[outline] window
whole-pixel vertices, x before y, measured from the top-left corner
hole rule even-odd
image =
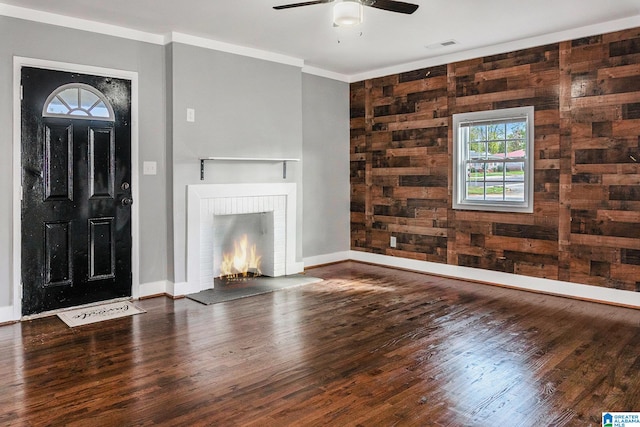
[[[114,113],[110,104],[101,92],[88,85],[79,83],[63,85],[50,94],[45,103],[43,111],[43,117],[59,117],[114,121]]]
[[[534,110],[533,106],[507,109],[457,114],[453,115],[454,146],[453,196],[453,209],[459,209],[532,213],[533,209],[533,172]]]

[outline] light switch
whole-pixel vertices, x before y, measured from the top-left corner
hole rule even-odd
[[[195,122],[195,109],[191,108],[187,108],[187,122]]]
[[[157,173],[157,163],[154,161],[144,161],[143,164],[143,174],[146,175],[156,175]]]

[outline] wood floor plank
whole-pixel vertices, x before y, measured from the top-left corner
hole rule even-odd
[[[22,426],[66,425],[205,426],[350,426],[395,425],[480,426],[599,425],[602,411],[640,411],[640,310],[613,307],[350,262],[316,268],[309,272],[324,282],[208,306],[186,299],[155,298],[135,302],[148,313],[71,329],[54,316],[0,327],[0,424]]]

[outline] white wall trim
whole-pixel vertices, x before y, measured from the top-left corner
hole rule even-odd
[[[139,287],[139,295],[138,299],[141,298],[159,295],[166,294],[169,287],[169,281],[165,280],[145,283],[141,283]]]
[[[12,305],[8,306],[0,307],[0,324],[10,322],[14,322],[20,319],[16,318],[14,312],[14,306]]]
[[[606,303],[640,309],[640,293],[636,292],[606,288],[602,287],[527,276],[481,269],[415,260],[352,250],[348,259],[416,271],[459,279],[481,282],[548,294]]]
[[[311,268],[317,266],[338,262],[350,259],[350,251],[341,251],[343,252],[338,252],[308,257],[304,257],[304,264],[306,268]]]
[[[453,63],[455,62],[499,54],[571,40],[589,36],[607,33],[640,26],[640,15],[635,15],[630,17],[581,27],[563,31],[482,47],[432,57],[421,60],[368,71],[349,76],[349,83],[416,70],[423,68]]]
[[[304,67],[304,62],[302,59],[272,52],[223,42],[176,32],[171,32],[165,39],[165,44],[175,42],[208,49],[230,53],[278,63],[299,67]]]
[[[169,285],[167,289],[167,294],[173,297],[180,297],[201,291],[200,287],[196,285],[193,285],[188,282],[179,282],[177,283],[169,282]]]
[[[303,73],[314,75],[331,79],[344,82],[349,83],[351,80],[349,75],[339,73],[327,70],[320,68],[305,65],[302,69]]]
[[[21,176],[21,93],[20,85],[21,81],[21,68],[25,66],[119,78],[131,81],[131,113],[132,117],[131,138],[131,179],[132,199],[138,200],[139,190],[138,186],[139,126],[138,120],[139,114],[139,94],[138,73],[136,72],[61,62],[14,56],[13,107],[13,207],[12,223],[13,225],[12,248],[13,317],[9,320],[19,320],[21,316],[22,287],[21,280],[21,199],[22,195]],[[131,205],[132,235],[132,297],[137,299],[140,295],[139,270],[139,204],[135,203]]]
[[[76,18],[58,14],[4,4],[0,2],[0,15],[68,28],[117,37],[160,45],[164,44],[164,37],[161,35],[131,29],[119,26],[101,23],[100,22]]]
[[[350,250],[351,251],[339,252],[313,257],[305,258],[305,263],[308,267],[334,262],[351,260],[431,274],[482,283],[489,285],[493,284],[507,287],[553,295],[604,303],[640,309],[640,293],[556,280],[493,271],[410,259]]]
[[[290,263],[291,264],[291,268],[287,271],[287,275],[302,273],[304,272],[305,265],[304,261],[299,262],[295,261]]]

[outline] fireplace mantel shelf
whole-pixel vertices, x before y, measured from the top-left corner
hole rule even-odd
[[[287,162],[298,162],[301,160],[298,158],[267,158],[245,157],[219,157],[208,157],[200,158],[200,176],[201,180],[204,180],[204,165],[205,161],[232,161],[255,162],[283,162],[283,179],[286,179],[286,166]]]

